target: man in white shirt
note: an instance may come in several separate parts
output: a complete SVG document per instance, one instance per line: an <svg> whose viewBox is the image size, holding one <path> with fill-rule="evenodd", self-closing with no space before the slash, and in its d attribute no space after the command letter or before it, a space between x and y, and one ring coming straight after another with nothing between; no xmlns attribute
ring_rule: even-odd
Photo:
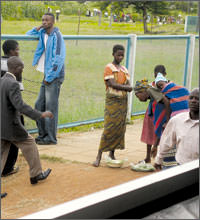
<svg viewBox="0 0 200 220"><path fill-rule="evenodd" d="M177 149L176 156L176 160L179 164L183 164L196 159L199 159L199 87L192 90L189 96L189 107L190 111L181 113L177 115L170 119L161 137L158 152L155 161L154 165L156 169L161 169L162 162L164 157L166 153L168 153L170 149L172 149L175 144Z"/></svg>

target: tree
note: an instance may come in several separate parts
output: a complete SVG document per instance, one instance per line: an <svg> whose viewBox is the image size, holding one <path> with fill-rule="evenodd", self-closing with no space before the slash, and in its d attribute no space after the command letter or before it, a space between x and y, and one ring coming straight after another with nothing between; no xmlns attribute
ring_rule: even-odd
<svg viewBox="0 0 200 220"><path fill-rule="evenodd" d="M127 1L127 6L125 7L131 6L129 5L134 5L134 7L137 13L142 13L143 20L144 34L149 32L147 26L147 18L148 12L152 14L153 15L157 15L166 14L168 11L168 7L167 9L168 4L167 2L159 1L137 1L131 2L133 1Z"/></svg>
<svg viewBox="0 0 200 220"><path fill-rule="evenodd" d="M143 21L144 33L148 33L147 22L146 23L148 13L151 13L155 15L158 14L166 14L168 10L168 4L167 2L159 1L132 1L128 0L130 1L124 1L116 2L110 3L112 2L101 3L100 1L99 6L101 7L105 10L111 3L113 12L117 14L124 9L127 8L132 5L135 11L138 13L142 14Z"/></svg>

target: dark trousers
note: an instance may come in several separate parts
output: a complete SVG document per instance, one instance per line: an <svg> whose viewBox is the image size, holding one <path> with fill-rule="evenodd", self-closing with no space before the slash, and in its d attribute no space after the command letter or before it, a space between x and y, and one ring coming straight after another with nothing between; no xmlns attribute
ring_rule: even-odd
<svg viewBox="0 0 200 220"><path fill-rule="evenodd" d="M3 170L2 175L5 175L11 172L14 168L14 166L17 160L18 154L18 148L12 143L10 147L9 153L7 158L6 163ZM21 122L24 126L24 118L22 114L21 117Z"/></svg>

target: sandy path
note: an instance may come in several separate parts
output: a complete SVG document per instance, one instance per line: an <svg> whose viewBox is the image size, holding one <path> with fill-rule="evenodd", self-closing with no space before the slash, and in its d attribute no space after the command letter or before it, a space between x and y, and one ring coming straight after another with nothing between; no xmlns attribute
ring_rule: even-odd
<svg viewBox="0 0 200 220"><path fill-rule="evenodd" d="M16 174L8 177L2 178L2 192L7 192L8 196L1 200L1 219L15 219L53 206L95 192L135 179L152 173L145 173L132 171L128 166L119 169L117 168L110 168L106 166L103 159L100 168L94 168L91 164L95 159L102 130L103 129L96 129L89 132L58 133L58 145L42 146L38 146L41 157L44 155L51 157L56 157L64 159L66 161L54 161L47 159L42 159L42 164L44 169L49 167L52 168L52 172L48 179L33 186L29 183L28 167L23 157L20 155L17 162L20 167L20 171ZM142 120L140 119L135 121L133 125L128 125L126 133L126 149L122 151L117 151L116 155L118 159L122 159L127 158L129 162L135 163L144 158L146 152L146 148L145 144L140 142L140 137L142 126Z"/></svg>

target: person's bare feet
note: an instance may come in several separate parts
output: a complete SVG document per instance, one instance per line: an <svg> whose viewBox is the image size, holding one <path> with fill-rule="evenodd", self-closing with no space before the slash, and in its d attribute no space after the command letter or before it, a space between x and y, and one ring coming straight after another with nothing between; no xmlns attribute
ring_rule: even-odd
<svg viewBox="0 0 200 220"><path fill-rule="evenodd" d="M151 159L147 158L146 158L143 160L147 163L151 163Z"/></svg>
<svg viewBox="0 0 200 220"><path fill-rule="evenodd" d="M151 163L151 159L145 158L145 159L138 162L139 163L143 162L147 163Z"/></svg>
<svg viewBox="0 0 200 220"><path fill-rule="evenodd" d="M99 150L96 158L96 162L95 160L92 165L95 167L98 167L100 163L102 155L102 152L100 151Z"/></svg>
<svg viewBox="0 0 200 220"><path fill-rule="evenodd" d="M100 159L99 161L98 159L91 164L95 167L99 167L100 161Z"/></svg>
<svg viewBox="0 0 200 220"><path fill-rule="evenodd" d="M115 156L114 155L114 151L110 151L109 153L109 157L114 160L116 160Z"/></svg>

